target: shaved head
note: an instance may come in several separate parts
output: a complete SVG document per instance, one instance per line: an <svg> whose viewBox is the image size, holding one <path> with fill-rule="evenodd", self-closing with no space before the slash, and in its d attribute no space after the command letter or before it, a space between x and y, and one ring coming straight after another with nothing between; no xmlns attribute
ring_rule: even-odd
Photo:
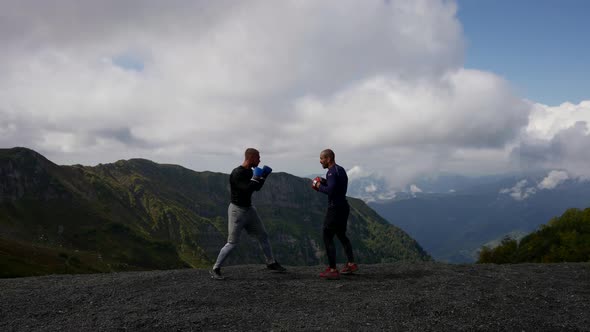
<svg viewBox="0 0 590 332"><path fill-rule="evenodd" d="M249 148L245 150L245 156L244 161L242 164L243 167L249 168L256 167L259 165L260 161L260 154L258 150L253 148Z"/></svg>
<svg viewBox="0 0 590 332"><path fill-rule="evenodd" d="M328 149L324 149L326 150L321 151L320 155L326 157L330 158L332 161L335 160L335 155L333 151L334 150Z"/></svg>
<svg viewBox="0 0 590 332"><path fill-rule="evenodd" d="M259 155L259 151L257 149L253 148L247 148L245 151L245 160L247 160L251 158L252 156Z"/></svg>

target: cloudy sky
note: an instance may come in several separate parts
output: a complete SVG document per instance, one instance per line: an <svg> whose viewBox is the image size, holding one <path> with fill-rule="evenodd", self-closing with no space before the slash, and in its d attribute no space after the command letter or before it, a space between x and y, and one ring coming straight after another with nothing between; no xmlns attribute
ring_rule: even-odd
<svg viewBox="0 0 590 332"><path fill-rule="evenodd" d="M290 1L116 1L112 0L0 1L0 148L23 146L38 151L56 163L94 165L123 159L146 158L157 162L178 164L197 171L208 170L228 173L242 161L244 148L255 147L262 152L262 163L299 176L322 172L318 153L328 146L335 150L338 163L361 174L385 175L395 188L409 184L414 177L446 172L477 175L543 168L588 176L590 159L590 77L588 55L587 19L580 15L589 9L585 1L519 1L518 7L506 1L489 1L480 8L467 1L436 0Z"/></svg>

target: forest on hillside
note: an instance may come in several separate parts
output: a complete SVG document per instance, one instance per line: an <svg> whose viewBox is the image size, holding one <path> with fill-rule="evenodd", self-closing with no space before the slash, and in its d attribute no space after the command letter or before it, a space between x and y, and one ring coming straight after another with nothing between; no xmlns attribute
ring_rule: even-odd
<svg viewBox="0 0 590 332"><path fill-rule="evenodd" d="M479 254L478 263L494 263L498 264L531 262L532 263L577 262L590 262L590 207L583 210L575 209L569 209L559 217L554 218L534 232L526 236L519 241L508 237L503 239L500 245L494 248L484 246Z"/></svg>

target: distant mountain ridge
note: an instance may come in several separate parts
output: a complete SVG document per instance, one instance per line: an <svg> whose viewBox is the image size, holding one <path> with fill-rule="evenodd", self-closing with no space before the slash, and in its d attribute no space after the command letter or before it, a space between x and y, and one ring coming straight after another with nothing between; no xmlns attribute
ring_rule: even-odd
<svg viewBox="0 0 590 332"><path fill-rule="evenodd" d="M392 200L398 200L434 194L475 193L485 190L493 189L495 185L500 184L507 187L508 183L502 183L507 180L513 182L520 178L533 177L541 177L549 171L537 171L532 173L513 173L482 176L464 176L456 174L439 174L431 176L426 176L418 177L411 181L403 188L396 190L392 189L385 177L374 174L353 177L349 179L349 187L348 194L352 197L360 198L366 202L386 202Z"/></svg>
<svg viewBox="0 0 590 332"><path fill-rule="evenodd" d="M590 182L565 177L559 178L560 171L525 175L519 174L494 178L488 177L476 184L451 193L422 193L415 195L399 195L393 200L367 203L382 216L405 230L420 243L435 259L454 263L473 262L477 259L478 252L485 243L499 243L505 235L528 234L552 218L560 215L570 208L585 208L590 206Z"/></svg>
<svg viewBox="0 0 590 332"><path fill-rule="evenodd" d="M227 207L229 200L228 174L209 172L196 172L177 165L158 164L144 159L123 160L93 167L80 165L58 166L34 151L24 148L0 149L0 266L5 276L34 275L50 273L134 270L208 266L215 258L227 235ZM314 265L324 261L324 251L320 236L326 197L310 189L310 180L279 172L271 175L262 190L254 194L253 199L266 226L277 258L286 265ZM361 200L350 198L351 214L349 221L349 233L359 261L369 263L432 259L418 243L397 227L389 224ZM260 251L253 240L243 237L241 247L230 259L230 263L260 263Z"/></svg>

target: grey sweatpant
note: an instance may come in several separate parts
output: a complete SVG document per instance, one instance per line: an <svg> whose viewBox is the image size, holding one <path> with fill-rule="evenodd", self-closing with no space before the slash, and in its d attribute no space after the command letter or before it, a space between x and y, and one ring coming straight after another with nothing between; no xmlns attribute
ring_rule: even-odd
<svg viewBox="0 0 590 332"><path fill-rule="evenodd" d="M226 245L221 249L216 262L213 268L220 268L230 253L237 245L240 239L241 234L244 229L251 236L257 238L266 259L267 265L275 262L267 232L254 206L248 207L240 207L230 202L228 209L228 239Z"/></svg>

